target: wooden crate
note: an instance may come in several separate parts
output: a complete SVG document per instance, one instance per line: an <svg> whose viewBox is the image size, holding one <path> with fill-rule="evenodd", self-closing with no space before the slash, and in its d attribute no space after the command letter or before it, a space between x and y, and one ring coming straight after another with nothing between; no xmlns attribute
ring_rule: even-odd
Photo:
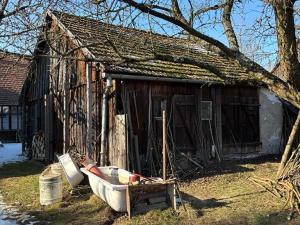
<svg viewBox="0 0 300 225"><path fill-rule="evenodd" d="M133 215L144 213L152 209L164 209L170 207L174 208L176 211L176 195L175 182L173 181L162 183L149 184L137 185L128 185L126 192L126 197L127 211L130 219Z"/></svg>

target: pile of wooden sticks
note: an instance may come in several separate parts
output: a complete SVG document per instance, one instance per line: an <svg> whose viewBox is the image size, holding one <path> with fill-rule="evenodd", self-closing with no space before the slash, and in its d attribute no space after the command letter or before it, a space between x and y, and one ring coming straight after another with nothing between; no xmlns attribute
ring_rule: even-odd
<svg viewBox="0 0 300 225"><path fill-rule="evenodd" d="M292 214L296 210L300 215L300 208L299 210L300 200L300 146L298 146L292 153L289 159L285 165L280 176L273 180L267 178L253 177L249 179L254 182L254 183L262 187L273 195L286 201L282 209L290 207Z"/></svg>

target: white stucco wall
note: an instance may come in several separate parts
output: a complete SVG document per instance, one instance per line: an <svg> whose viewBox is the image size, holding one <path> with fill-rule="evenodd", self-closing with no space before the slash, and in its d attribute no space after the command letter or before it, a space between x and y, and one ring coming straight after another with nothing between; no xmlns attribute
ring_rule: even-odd
<svg viewBox="0 0 300 225"><path fill-rule="evenodd" d="M282 104L280 100L272 93L266 89L261 88L259 91L260 109L260 138L262 145L261 154L278 154L281 149L280 148L281 133L282 131L283 113Z"/></svg>

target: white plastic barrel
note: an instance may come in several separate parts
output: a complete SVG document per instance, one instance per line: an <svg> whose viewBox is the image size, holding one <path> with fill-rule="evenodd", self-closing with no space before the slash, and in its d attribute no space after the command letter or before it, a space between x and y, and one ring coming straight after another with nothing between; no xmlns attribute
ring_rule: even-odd
<svg viewBox="0 0 300 225"><path fill-rule="evenodd" d="M48 205L56 203L62 201L62 192L63 188L62 181L62 177L61 175L56 173L52 173L50 170L46 170L40 175L39 179L40 199L40 204L43 205Z"/></svg>

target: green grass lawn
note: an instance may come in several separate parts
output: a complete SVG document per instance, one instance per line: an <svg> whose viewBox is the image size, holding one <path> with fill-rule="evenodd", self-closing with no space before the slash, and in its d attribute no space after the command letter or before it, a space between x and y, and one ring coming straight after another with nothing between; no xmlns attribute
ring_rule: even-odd
<svg viewBox="0 0 300 225"><path fill-rule="evenodd" d="M47 221L51 224L145 224L241 224L300 224L300 218L296 213L294 218L290 221L287 220L288 210L282 211L283 202L275 198L270 194L251 182L248 178L254 175L262 177L273 177L276 171L278 163L271 161L256 161L238 162L226 162L222 164L222 168L207 173L201 177L193 180L180 183L180 188L184 197L188 211L186 213L181 206L176 213L171 208L163 211L157 210L153 210L143 215L136 216L130 220L123 214L113 212L106 203L99 199L90 192L74 195L69 194L70 189L66 183L64 183L64 198L63 202L49 206L42 207L39 203L39 194L38 179L41 172L45 167L41 163L34 161L21 162L10 164L0 168L0 190L6 202L17 206L22 210L27 211L34 215L41 221Z"/></svg>
<svg viewBox="0 0 300 225"><path fill-rule="evenodd" d="M192 180L188 182L181 182L180 189L183 193L183 196L187 203L188 212L185 212L181 206L176 217L170 209L163 212L156 211L152 211L144 215L134 217L132 220L120 220L115 222L118 224L190 224L196 225L217 224L252 224L256 225L283 224L300 224L300 217L297 213L292 220L288 221L289 210L282 211L283 201L274 197L269 193L252 183L248 178L252 176L266 177L271 178L275 176L278 164L272 160L268 161L259 159L260 160L249 160L241 162L223 162L222 167L207 173L200 178Z"/></svg>
<svg viewBox="0 0 300 225"><path fill-rule="evenodd" d="M43 164L35 161L25 161L27 162L22 162L5 165L4 167L0 168L0 190L6 202L16 206L23 211L26 211L35 216L41 221L46 221L51 223L49 224L104 224L110 222L114 216L115 213L102 201L91 193L91 192L79 195L80 194L70 195L69 193L70 189L66 182L64 184L64 201L50 206L41 206L39 202L39 175L45 167Z"/></svg>

